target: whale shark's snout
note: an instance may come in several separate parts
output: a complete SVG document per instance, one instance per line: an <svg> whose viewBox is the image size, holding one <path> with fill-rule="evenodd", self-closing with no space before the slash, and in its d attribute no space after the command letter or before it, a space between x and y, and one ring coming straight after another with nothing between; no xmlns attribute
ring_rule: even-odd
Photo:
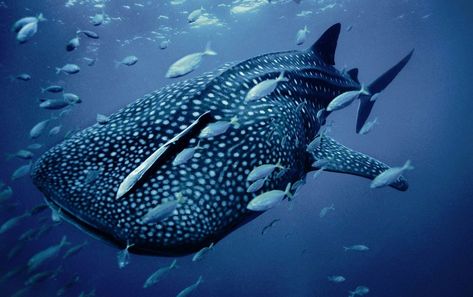
<svg viewBox="0 0 473 297"><path fill-rule="evenodd" d="M114 227L117 223L112 214L113 202L105 191L100 190L102 184L106 179L106 169L93 164L93 160L89 159L86 148L75 145L80 138L78 134L45 152L33 165L30 172L33 182L44 195L51 208L64 218L95 235L120 244L121 240L119 235L115 232ZM81 154L77 153L81 149L85 150Z"/></svg>

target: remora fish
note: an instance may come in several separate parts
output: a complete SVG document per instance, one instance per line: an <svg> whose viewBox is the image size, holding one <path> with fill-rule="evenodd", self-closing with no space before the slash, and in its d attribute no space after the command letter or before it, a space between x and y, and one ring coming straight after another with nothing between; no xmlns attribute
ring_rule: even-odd
<svg viewBox="0 0 473 297"><path fill-rule="evenodd" d="M175 83L147 95L112 115L105 125L96 124L71 136L48 151L35 162L31 173L34 183L44 194L51 207L61 210L61 214L66 220L124 249L127 241L134 244L129 251L136 253L176 255L196 252L212 242L216 243L240 225L257 217L261 212L250 212L245 206L258 194L246 192L246 177L259 164L275 164L279 161L291 170L281 175L273 176L265 182L265 192L302 179L312 169L311 164L318 160L330 160L324 170L361 176L372 179L390 167L370 157L345 147L321 132L321 126L316 114L343 92L362 89L354 71L343 72L333 67L336 46L341 26L337 24L330 28L308 49L265 54L238 63L228 64L212 73ZM173 166L172 162L180 152L198 142L200 133L211 123L227 120L238 116L239 125L216 137L200 139L199 157L190 159L185 166ZM254 105L245 103L245 96L253 84L248 83L277 77L283 70L288 82ZM172 199L177 192L187 198L176 210L172 218L151 224L142 224L140 219L156 206ZM366 88L370 94L377 94L390 83L410 59L412 52ZM363 126L375 102L366 95L361 98L358 114L357 130ZM88 171L103 167L103 172L91 184L83 183ZM283 147L282 137L267 137L276 122L282 134L287 136ZM408 187L406 180L402 178L390 185L404 192ZM296 107L304 101L304 113L295 113ZM308 144L318 135L317 144L308 149ZM117 191L122 184L124 189L117 196Z"/></svg>

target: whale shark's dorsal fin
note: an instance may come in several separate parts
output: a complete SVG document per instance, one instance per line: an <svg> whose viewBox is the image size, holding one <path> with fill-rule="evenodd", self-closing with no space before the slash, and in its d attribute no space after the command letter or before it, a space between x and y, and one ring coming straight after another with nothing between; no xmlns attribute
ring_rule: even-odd
<svg viewBox="0 0 473 297"><path fill-rule="evenodd" d="M359 71L358 68L355 68L351 69L346 72L352 80L353 80L358 83L359 83L358 75Z"/></svg>
<svg viewBox="0 0 473 297"><path fill-rule="evenodd" d="M325 31L322 35L309 49L319 55L322 60L329 65L335 65L334 57L341 28L341 24L337 23Z"/></svg>
<svg viewBox="0 0 473 297"><path fill-rule="evenodd" d="M311 153L314 160L323 165L319 165L326 171L329 171L343 173L360 176L371 179L373 179L381 173L390 168L389 166L373 158L359 152L357 152L342 145L333 139L326 135L322 134L318 145ZM406 179L401 176L396 182L391 185L394 188L401 191L407 190L408 186ZM315 166L314 170L321 169L316 167Z"/></svg>

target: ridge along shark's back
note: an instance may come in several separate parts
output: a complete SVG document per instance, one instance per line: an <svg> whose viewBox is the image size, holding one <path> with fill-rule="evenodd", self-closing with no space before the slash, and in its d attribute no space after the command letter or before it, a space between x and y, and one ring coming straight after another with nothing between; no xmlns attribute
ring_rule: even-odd
<svg viewBox="0 0 473 297"><path fill-rule="evenodd" d="M247 204L256 195L274 189L284 190L286 185L302 178L318 155L330 156L330 152L319 150L307 153L307 146L317 134L328 113L322 112L323 117L317 117L333 98L347 91L360 89L360 85L351 73L344 74L335 69L333 58L340 28L339 24L332 27L307 51L292 51L263 55L235 64L227 65L213 73L173 84L140 99L111 116L107 123L94 125L80 132L48 151L35 163L32 173L34 182L44 194L51 207L59 209L62 215L76 225L120 246L133 243L130 251L143 253L174 254L190 253L219 239L259 214L246 209ZM247 193L247 176L253 168L263 164L275 164L281 162L286 170L271 175L260 190L254 193ZM278 77L283 70L286 81L280 82L273 93L254 102L245 102L245 96L252 87L262 81ZM177 197L183 197L170 217L156 223L144 223L140 220L152 209ZM136 183L118 199L116 194L119 187L132 173L160 150L162 151ZM351 173L372 178L374 173L388 167L366 156L368 161L377 166L376 170L356 172L336 161L340 153L338 150L327 170ZM210 122L229 122L226 132L209 138L198 137L200 133ZM173 158L185 148L195 147L198 143L200 149L184 164L172 165ZM355 156L347 149L344 153L348 157ZM404 181L399 181L399 188L404 187Z"/></svg>

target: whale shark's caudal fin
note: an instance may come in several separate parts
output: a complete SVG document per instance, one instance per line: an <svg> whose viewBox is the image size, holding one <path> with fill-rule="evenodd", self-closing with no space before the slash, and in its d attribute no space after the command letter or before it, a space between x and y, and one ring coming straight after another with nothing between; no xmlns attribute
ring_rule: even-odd
<svg viewBox="0 0 473 297"><path fill-rule="evenodd" d="M343 173L360 176L371 179L373 179L381 173L390 168L389 166L373 158L359 152L349 149L326 135L322 134L318 145L311 153L314 161L318 161L324 169L325 171L329 171ZM406 179L401 176L395 183L391 184L392 187L401 191L407 190L408 186ZM321 169L316 167L315 166L314 170Z"/></svg>
<svg viewBox="0 0 473 297"><path fill-rule="evenodd" d="M356 127L356 132L359 133L361 129L364 125L368 118L374 104L376 100L371 100L375 94L377 94L384 90L404 67L408 63L414 51L413 49L412 51L393 67L387 71L373 82L367 87L367 92L370 94L363 94L359 96L359 104L357 120Z"/></svg>
<svg viewBox="0 0 473 297"><path fill-rule="evenodd" d="M332 26L323 33L322 35L308 50L312 51L318 55L326 64L331 65L335 65L334 57L341 28L341 24L337 23Z"/></svg>

